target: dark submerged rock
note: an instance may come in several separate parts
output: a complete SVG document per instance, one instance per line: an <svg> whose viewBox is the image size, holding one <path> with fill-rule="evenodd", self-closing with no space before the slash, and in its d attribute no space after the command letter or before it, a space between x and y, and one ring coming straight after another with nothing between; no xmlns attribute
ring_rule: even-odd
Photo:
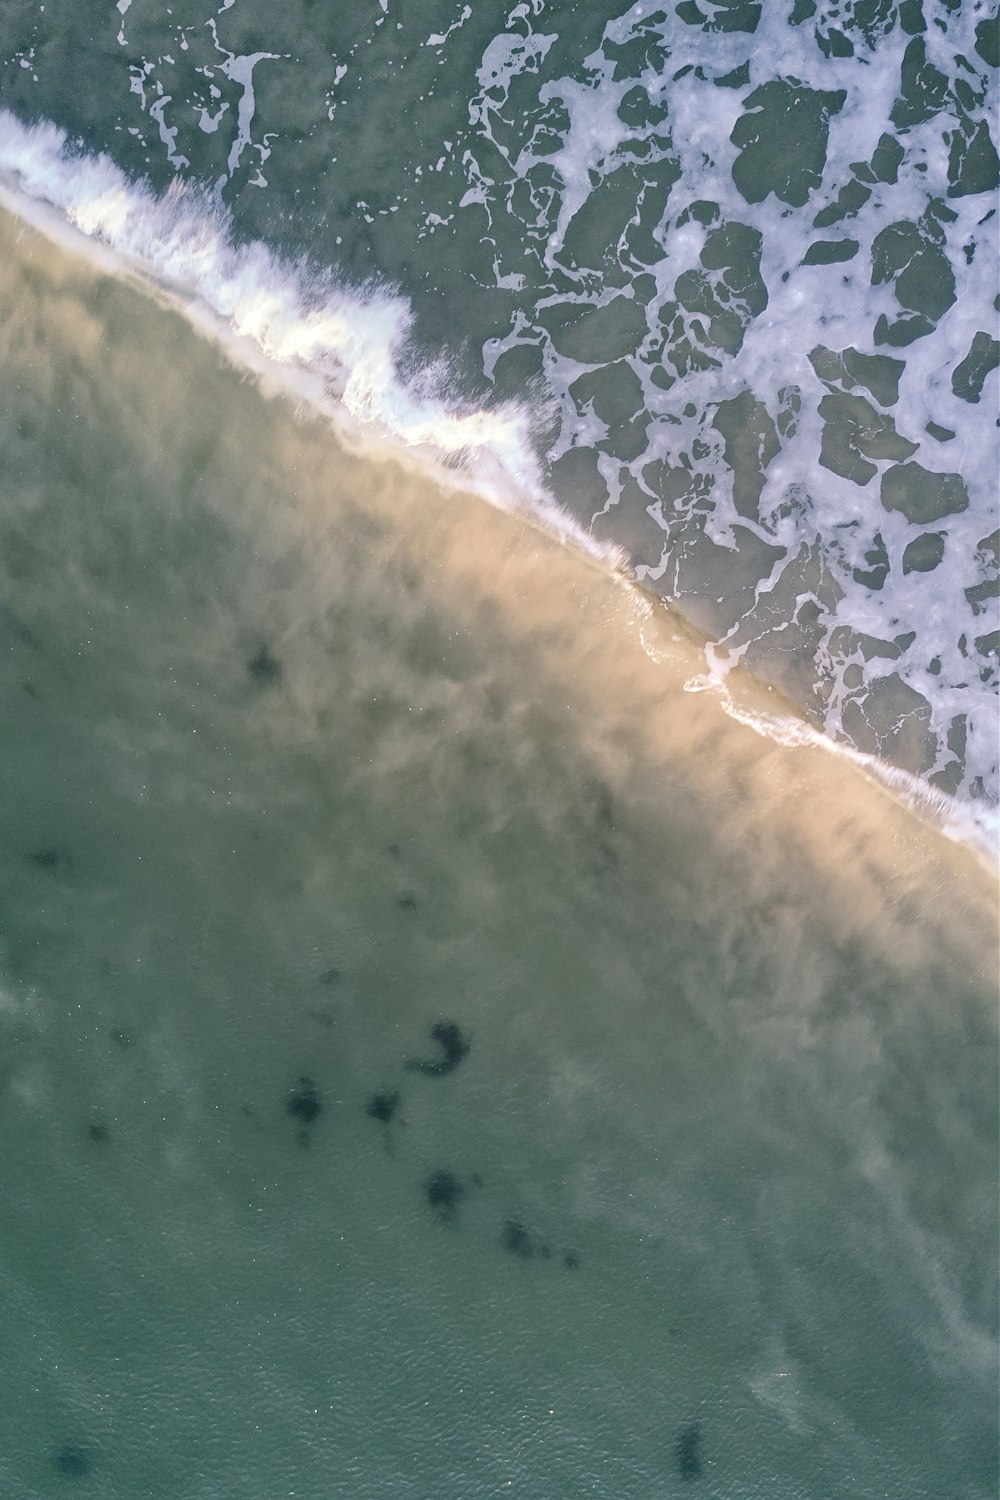
<svg viewBox="0 0 1000 1500"><path fill-rule="evenodd" d="M593 826L597 844L598 858L595 864L595 873L600 875L616 868L619 863L619 853L613 842L617 827L614 799L608 785L599 779L588 783L587 791L592 803Z"/></svg>
<svg viewBox="0 0 1000 1500"><path fill-rule="evenodd" d="M282 666L266 645L262 645L254 657L248 661L246 669L249 676L256 685L263 687L277 682L282 674Z"/></svg>
<svg viewBox="0 0 1000 1500"><path fill-rule="evenodd" d="M401 1101L401 1095L397 1092L391 1093L377 1093L371 1096L366 1107L366 1112L368 1116L382 1123L388 1124L393 1118Z"/></svg>
<svg viewBox="0 0 1000 1500"><path fill-rule="evenodd" d="M578 1255L574 1252L566 1252L563 1257L563 1264L566 1269L573 1270L578 1269L580 1265L580 1260Z"/></svg>
<svg viewBox="0 0 1000 1500"><path fill-rule="evenodd" d="M399 909L412 911L418 908L418 902L416 898L412 893L407 892L400 895L396 898L396 904Z"/></svg>
<svg viewBox="0 0 1000 1500"><path fill-rule="evenodd" d="M30 862L44 869L54 869L64 864L69 865L71 861L66 853L53 846L48 846L29 853L27 857Z"/></svg>
<svg viewBox="0 0 1000 1500"><path fill-rule="evenodd" d="M675 1465L682 1480L689 1481L697 1479L702 1474L702 1463L700 1451L701 1439L700 1424L694 1423L686 1427L679 1433L674 1446Z"/></svg>
<svg viewBox="0 0 1000 1500"><path fill-rule="evenodd" d="M80 1478L89 1475L93 1467L93 1460L87 1449L81 1445L72 1443L63 1445L56 1450L53 1459L55 1466L60 1473L68 1477Z"/></svg>
<svg viewBox="0 0 1000 1500"><path fill-rule="evenodd" d="M117 1046L123 1050L128 1049L132 1043L132 1038L127 1032L120 1028L112 1028L109 1032L109 1037Z"/></svg>
<svg viewBox="0 0 1000 1500"><path fill-rule="evenodd" d="M102 1143L107 1142L110 1138L110 1133L108 1128L104 1123L95 1122L90 1124L88 1131L90 1139L96 1142Z"/></svg>
<svg viewBox="0 0 1000 1500"><path fill-rule="evenodd" d="M600 780L594 780L590 785L590 791L593 799L595 824L598 828L608 832L614 832L616 825L616 819L613 795L606 783Z"/></svg>
<svg viewBox="0 0 1000 1500"><path fill-rule="evenodd" d="M320 976L320 983L328 986L337 984L341 978L341 971L336 967L331 967Z"/></svg>
<svg viewBox="0 0 1000 1500"><path fill-rule="evenodd" d="M301 1076L286 1100L286 1111L306 1125L313 1125L322 1111L322 1103L314 1080L306 1076Z"/></svg>
<svg viewBox="0 0 1000 1500"><path fill-rule="evenodd" d="M470 1046L456 1022L450 1021L435 1023L431 1030L431 1036L441 1047L444 1056L438 1060L410 1060L405 1065L408 1070L420 1072L428 1076L441 1076L453 1070L469 1052Z"/></svg>
<svg viewBox="0 0 1000 1500"><path fill-rule="evenodd" d="M428 1201L437 1218L442 1222L450 1224L454 1222L459 1204L465 1192L464 1186L454 1174L444 1168L433 1174L427 1183L426 1188Z"/></svg>
<svg viewBox="0 0 1000 1500"><path fill-rule="evenodd" d="M601 839L598 844L597 855L593 868L595 875L604 875L616 869L620 862L618 853L608 839Z"/></svg>
<svg viewBox="0 0 1000 1500"><path fill-rule="evenodd" d="M535 1252L535 1247L528 1231L521 1221L509 1220L505 1223L502 1235L502 1245L510 1254L525 1260L532 1258Z"/></svg>

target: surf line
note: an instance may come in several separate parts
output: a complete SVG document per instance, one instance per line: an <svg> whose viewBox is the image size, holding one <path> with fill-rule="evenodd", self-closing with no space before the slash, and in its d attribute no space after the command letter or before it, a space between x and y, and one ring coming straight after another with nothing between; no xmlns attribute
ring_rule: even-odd
<svg viewBox="0 0 1000 1500"><path fill-rule="evenodd" d="M772 713L741 705L722 674L711 672L687 680L685 692L708 691L718 696L725 714L784 748L812 747L849 760L860 772L914 816L935 828L944 836L971 849L985 869L995 877L1000 871L1000 823L996 809L987 808L980 812L902 768L835 738L809 724L786 700L778 698L784 712Z"/></svg>
<svg viewBox="0 0 1000 1500"><path fill-rule="evenodd" d="M597 542L545 489L532 439L532 414L516 403L466 410L447 397L448 369L442 360L420 370L419 389L398 374L411 335L413 312L404 297L382 283L345 287L330 269L286 261L260 241L236 245L227 209L207 189L175 180L160 196L141 181L132 181L108 156L74 150L65 132L51 122L27 126L9 111L0 110L0 204L46 237L87 258L111 275L132 277L183 314L199 333L211 337L233 363L256 374L267 393L288 395L332 422L345 446L370 458L391 457L448 489L470 493L531 522L551 536L611 568L627 565L622 549Z"/></svg>
<svg viewBox="0 0 1000 1500"><path fill-rule="evenodd" d="M737 663L720 661L710 638L699 632L667 601L637 580L629 578L627 570L619 570L630 598L631 625L645 654L656 664L666 661L670 653L669 641L682 641L700 651L705 658L706 670L688 677L683 685L684 692L711 694L726 715L759 735L786 750L808 749L847 759L863 777L910 814L945 837L969 849L981 867L994 879L1000 874L1000 821L996 808L971 806L929 784L922 778L830 734L809 721L801 709L777 689L761 681Z"/></svg>
<svg viewBox="0 0 1000 1500"><path fill-rule="evenodd" d="M0 205L54 243L88 260L107 275L128 278L185 317L198 333L213 340L232 364L255 375L266 394L292 398L329 421L346 448L370 460L391 459L446 489L478 497L525 520L630 589L641 648L656 659L643 627L656 615L705 652L708 673L688 681L687 690L717 693L725 713L784 747L810 745L845 756L907 808L951 838L969 846L995 870L1000 861L996 810L970 808L901 769L819 731L784 699L780 715L742 706L715 661L710 640L694 630L671 604L642 585L624 548L600 543L546 492L531 439L531 413L514 404L462 412L444 398L448 372L443 363L423 368L419 393L397 374L413 318L405 298L382 284L345 288L331 271L286 262L260 241L238 246L231 240L229 213L208 190L175 180L162 195L128 177L108 156L73 149L64 130L49 121L29 126L0 108Z"/></svg>

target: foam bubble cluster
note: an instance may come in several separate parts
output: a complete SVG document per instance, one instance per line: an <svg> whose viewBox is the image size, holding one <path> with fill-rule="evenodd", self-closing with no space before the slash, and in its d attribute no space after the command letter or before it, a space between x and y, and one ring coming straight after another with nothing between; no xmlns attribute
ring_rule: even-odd
<svg viewBox="0 0 1000 1500"><path fill-rule="evenodd" d="M741 662L782 687L831 735L985 805L995 805L997 778L997 523L996 156L988 126L997 105L993 43L986 7L845 5L820 12L807 0L794 6L678 6L669 13L640 2L605 27L600 44L570 74L548 66L557 37L547 8L518 6L507 19L520 44L488 49L469 113L485 149L467 153L468 204L486 215L500 279L519 272L525 289L508 327L484 346L485 369L501 384L507 369L536 369L557 406L548 463L552 487L596 534L628 545L641 576L711 634L717 672Z"/></svg>

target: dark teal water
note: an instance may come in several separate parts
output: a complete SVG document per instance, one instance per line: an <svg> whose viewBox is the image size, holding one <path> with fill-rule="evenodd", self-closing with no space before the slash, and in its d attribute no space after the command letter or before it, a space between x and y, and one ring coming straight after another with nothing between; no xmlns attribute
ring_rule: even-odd
<svg viewBox="0 0 1000 1500"><path fill-rule="evenodd" d="M17 4L0 13L0 190L63 248L0 209L0 1123L1 1495L47 1497L465 1497L984 1500L997 1494L998 1298L997 886L994 871L905 809L915 800L964 837L996 842L996 22L985 4L632 6L359 3ZM800 716L883 775L817 748Z"/></svg>
<svg viewBox="0 0 1000 1500"><path fill-rule="evenodd" d="M625 586L511 518L383 459L346 457L323 424L265 396L181 318L3 219L2 587L4 772L0 805L0 1127L2 1131L0 1489L17 1497L544 1496L988 1497L996 1490L996 880L834 756L776 747L685 687L701 658Z"/></svg>

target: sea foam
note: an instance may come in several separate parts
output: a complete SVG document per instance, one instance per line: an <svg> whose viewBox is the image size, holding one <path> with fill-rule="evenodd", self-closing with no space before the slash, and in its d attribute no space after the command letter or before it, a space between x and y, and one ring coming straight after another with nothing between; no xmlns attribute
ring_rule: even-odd
<svg viewBox="0 0 1000 1500"><path fill-rule="evenodd" d="M372 452L390 451L427 469L438 481L473 492L500 507L524 512L549 531L608 565L623 567L626 553L569 515L546 487L537 453L536 413L511 401L473 410L458 397L443 360L407 374L412 315L408 300L386 285L346 286L330 270L283 258L259 241L237 244L220 195L178 180L159 196L144 182L131 180L109 157L80 150L52 123L27 126L7 111L0 111L0 175L10 206L55 234L68 228L77 243L164 290L202 331L219 340L230 356L333 420L348 442ZM990 800L972 804L945 796L925 781L856 748L831 714L832 740L789 713L762 713L740 705L725 680L744 654L738 641L709 644L704 675L691 686L720 692L725 710L781 743L811 743L839 749L950 834L991 853L997 846L997 818ZM586 123L584 89L569 102L571 123L559 165L567 184L567 197L545 255L558 256L566 229L585 201L587 176L621 145L622 133L613 120L622 89L610 79L599 130ZM550 348L548 374L562 428L564 447L600 436L600 427L577 410L568 390L575 370ZM766 328L747 341L758 372L772 367L784 347L780 324L801 320L803 295L795 285L773 299ZM677 261L694 257L706 239L695 223L663 246ZM524 59L510 48L495 59L497 75ZM727 521L722 510L713 530L723 543ZM613 294L606 290L580 299L605 304ZM603 466L611 491L619 480L611 463ZM930 378L921 361L914 361L917 377ZM853 626L865 625L863 602Z"/></svg>
<svg viewBox="0 0 1000 1500"><path fill-rule="evenodd" d="M204 330L219 338L234 357L253 366L338 422L342 435L355 444L389 448L426 466L438 480L481 495L502 508L522 510L562 538L609 562L618 549L600 545L557 507L542 485L527 411L508 401L491 409L468 409L453 394L444 362L424 366L408 379L401 373L408 351L411 311L405 299L382 285L346 288L327 269L285 260L261 242L235 244L228 214L218 196L177 180L159 197L145 183L131 181L108 156L75 150L63 131L50 122L29 126L0 109L0 179L16 212L43 208L42 227L58 233L60 221L115 258L115 264L157 284ZM46 206L61 218L44 217Z"/></svg>
<svg viewBox="0 0 1000 1500"><path fill-rule="evenodd" d="M488 48L468 110L475 143L466 154L465 212L485 215L499 288L517 271L523 290L508 327L485 344L484 371L491 380L535 357L559 418L549 457L555 489L599 537L636 537L636 576L709 634L716 678L738 663L777 682L833 738L873 765L885 758L956 796L984 826L995 827L997 798L997 370L986 374L979 394L963 390L962 363L996 334L996 198L976 180L955 181L965 141L978 129L986 162L997 78L977 47L987 8L977 1L958 10L927 0L917 39L892 8L814 16L816 7L736 7L713 17L689 5L672 14L638 2L606 22L600 44L565 70L545 7L518 6L506 19L509 36ZM942 81L940 99L912 74L921 47ZM920 513L919 486L950 498ZM931 309L917 334L905 326L918 303ZM809 150L816 169L795 178ZM767 114L785 99L788 119ZM794 110L815 118L796 130Z"/></svg>

